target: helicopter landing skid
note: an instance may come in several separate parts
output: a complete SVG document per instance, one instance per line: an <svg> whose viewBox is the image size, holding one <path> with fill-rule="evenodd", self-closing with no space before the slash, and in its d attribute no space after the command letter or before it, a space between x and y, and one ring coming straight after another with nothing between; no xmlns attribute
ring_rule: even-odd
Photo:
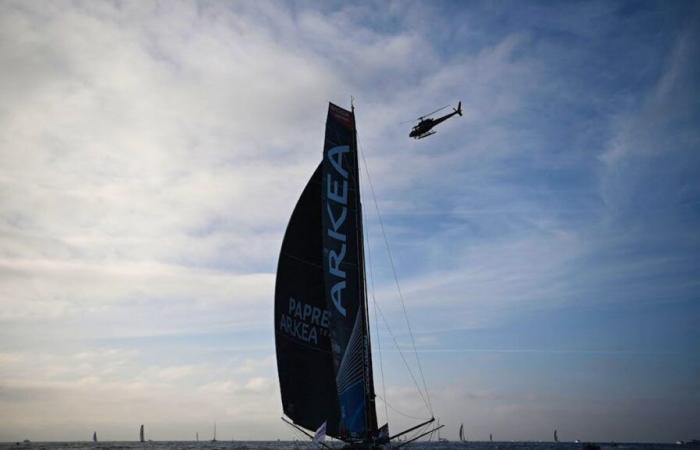
<svg viewBox="0 0 700 450"><path fill-rule="evenodd" d="M437 132L435 131L432 131L425 133L421 135L416 136L415 139L422 139L431 135L435 134Z"/></svg>

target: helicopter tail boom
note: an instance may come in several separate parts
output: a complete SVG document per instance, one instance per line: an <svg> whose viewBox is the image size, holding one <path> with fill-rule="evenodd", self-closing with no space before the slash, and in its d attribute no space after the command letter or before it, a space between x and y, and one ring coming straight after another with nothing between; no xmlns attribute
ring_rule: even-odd
<svg viewBox="0 0 700 450"><path fill-rule="evenodd" d="M458 106L457 110L456 108L455 111L458 115L459 113L459 117L460 116L464 115L462 114L461 101L459 101Z"/></svg>

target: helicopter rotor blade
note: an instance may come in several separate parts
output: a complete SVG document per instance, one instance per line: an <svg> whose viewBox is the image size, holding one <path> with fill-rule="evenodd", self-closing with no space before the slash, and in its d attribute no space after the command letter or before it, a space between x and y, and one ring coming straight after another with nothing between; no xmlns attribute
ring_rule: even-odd
<svg viewBox="0 0 700 450"><path fill-rule="evenodd" d="M450 106L451 105L447 105L443 107L435 110L431 112L419 117L417 120L420 120L424 118L442 110Z"/></svg>

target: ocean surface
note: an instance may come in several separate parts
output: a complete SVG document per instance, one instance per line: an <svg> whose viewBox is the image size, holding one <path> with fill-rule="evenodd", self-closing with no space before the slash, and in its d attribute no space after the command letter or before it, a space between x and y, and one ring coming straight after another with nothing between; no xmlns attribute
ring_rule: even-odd
<svg viewBox="0 0 700 450"><path fill-rule="evenodd" d="M8 450L12 449L31 450L147 450L319 450L320 446L307 442L285 441L220 441L215 443L209 442L179 441L154 441L145 443L131 442L42 442L20 443L0 443L0 450ZM582 450L584 445L579 443L527 442L476 442L416 442L409 444L404 448L414 450ZM677 450L696 447L666 443L595 443L603 450ZM340 449L341 445L337 443L330 443L332 447Z"/></svg>

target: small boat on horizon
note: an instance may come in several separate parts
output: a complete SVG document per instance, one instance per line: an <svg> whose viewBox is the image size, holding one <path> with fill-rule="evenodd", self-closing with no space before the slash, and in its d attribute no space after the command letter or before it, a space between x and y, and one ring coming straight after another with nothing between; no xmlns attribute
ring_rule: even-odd
<svg viewBox="0 0 700 450"><path fill-rule="evenodd" d="M441 437L441 433L440 428L441 430L439 418L438 420L437 423L437 434L438 442L448 442L450 441L446 438Z"/></svg>
<svg viewBox="0 0 700 450"><path fill-rule="evenodd" d="M461 425L460 423L459 434L459 441L461 442L465 442L466 440L465 436L464 435L464 427L463 422Z"/></svg>

